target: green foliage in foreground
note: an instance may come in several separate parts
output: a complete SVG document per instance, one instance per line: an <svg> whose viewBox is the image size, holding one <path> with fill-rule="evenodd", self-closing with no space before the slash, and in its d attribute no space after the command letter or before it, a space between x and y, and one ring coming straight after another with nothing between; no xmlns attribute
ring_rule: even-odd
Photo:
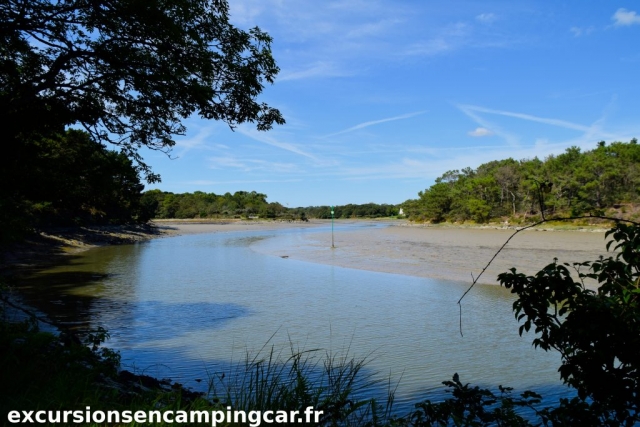
<svg viewBox="0 0 640 427"><path fill-rule="evenodd" d="M612 208L616 209L615 213L631 219L640 217L634 206L640 203L640 146L635 138L628 143L614 142L608 145L601 141L594 150L582 152L577 146L569 148L558 156L551 155L542 161L537 158L521 160L508 159L488 162L475 169L450 170L437 179L434 185L418 194L418 199L408 200L402 205L405 214L412 220L437 222L448 221L454 222L471 221L482 223L495 219L504 218L517 222L532 216L540 218L540 191L544 192L544 209L546 215L568 215L601 214Z"/></svg>
<svg viewBox="0 0 640 427"><path fill-rule="evenodd" d="M179 391L173 392L153 390L143 393L132 393L106 386L105 378L113 378L118 356L110 351L103 352L98 345L104 336L104 330L93 336L90 348L77 345L63 345L59 339L30 330L27 326L2 324L0 330L0 361L6 374L0 390L0 409L63 409L90 406L97 409L215 409L229 405L235 409L252 410L298 410L310 405L325 412L321 425L342 426L399 426L412 427L445 426L633 426L640 423L640 226L618 225L606 234L614 238L615 255L594 261L567 265L554 262L532 276L525 276L514 269L499 276L500 282L518 297L513 305L516 318L522 323L518 333L535 332L533 344L545 350L557 350L563 359L559 371L563 381L577 393L575 397L561 399L555 406L542 407L542 396L529 391L513 397L509 388L500 386L497 390L482 389L462 382L456 373L445 385L451 396L443 401L418 403L411 413L393 415L393 392L383 401L365 397L373 385L363 370L367 362L346 358L339 359L330 356L320 361L310 352L291 351L291 356L282 358L272 350L266 357L249 358L234 371L211 375L209 395L193 400L183 400ZM600 286L597 291L587 290L582 281L586 279L598 280ZM577 270L577 281L570 273L571 268Z"/></svg>
<svg viewBox="0 0 640 427"><path fill-rule="evenodd" d="M581 403L589 402L591 413L599 418L602 425L614 425L632 420L640 422L640 227L619 225L606 233L615 239L606 245L608 249L615 243L616 256L571 266L578 272L579 280L575 281L571 276L568 264L550 264L534 276L527 277L514 269L499 276L499 282L519 297L513 306L517 319L524 322L520 328L520 334L533 328L537 336L533 341L534 346L547 350L554 349L561 353L562 364L559 370L562 381L576 389ZM583 279L596 279L600 285L597 291L585 289Z"/></svg>

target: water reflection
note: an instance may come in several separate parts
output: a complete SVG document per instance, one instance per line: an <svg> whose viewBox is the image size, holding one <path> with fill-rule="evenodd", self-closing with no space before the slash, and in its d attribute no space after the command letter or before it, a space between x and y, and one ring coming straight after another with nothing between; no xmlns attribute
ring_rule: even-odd
<svg viewBox="0 0 640 427"><path fill-rule="evenodd" d="M32 302L40 300L40 306L59 321L77 323L88 328L103 326L111 332L110 345L121 351L124 365L152 375L172 378L195 388L204 387L198 380L230 369L246 357L271 348L287 352L290 348L351 355L369 359L367 370L381 380L402 378L396 394L399 407L405 408L428 392L442 393L442 382L458 372L462 380L479 385L508 385L519 391L531 388L556 396L567 392L558 380L559 355L532 349L531 336L519 337L511 308L513 297L504 289L493 286L478 286L465 300L463 318L464 337L460 336L457 300L469 284L342 268L268 256L251 251L248 246L258 240L288 233L291 241L295 241L298 233L314 233L310 229L192 235L157 240L137 245L98 248L71 259L69 263L35 275L26 284ZM387 390L382 386L375 392L384 394Z"/></svg>

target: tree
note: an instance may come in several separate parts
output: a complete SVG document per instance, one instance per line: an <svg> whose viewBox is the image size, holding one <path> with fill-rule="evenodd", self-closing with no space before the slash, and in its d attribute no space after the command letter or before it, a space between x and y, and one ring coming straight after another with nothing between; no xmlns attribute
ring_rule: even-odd
<svg viewBox="0 0 640 427"><path fill-rule="evenodd" d="M285 122L279 111L256 100L266 83L272 83L279 70L271 54L271 38L257 27L245 32L229 24L228 3L223 0L7 0L0 3L0 115L3 119L4 152L0 164L0 205L3 224L7 223L7 212L20 216L25 190L33 183L24 181L33 167L33 160L41 156L39 141L61 135L70 127L84 128L98 144L113 144L138 164L147 181L156 183L159 179L144 162L138 150L144 147L168 152L175 143L173 138L186 132L182 120L196 113L204 118L224 121L232 128L243 122L255 122L259 131Z"/></svg>
<svg viewBox="0 0 640 427"><path fill-rule="evenodd" d="M223 120L231 126L246 122L256 122L259 130L269 130L273 123L285 123L279 111L255 100L266 82L272 83L279 70L270 52L271 37L257 28L245 32L229 24L228 2L220 0L152 0L148 1L84 0L8 0L0 5L2 67L0 71L0 108L11 138L24 140L28 135L47 133L72 125L82 125L97 141L116 143L130 156L140 160L137 149L143 146L165 150L174 145L173 136L186 131L180 120L196 113L207 119Z"/></svg>
<svg viewBox="0 0 640 427"><path fill-rule="evenodd" d="M450 183L438 182L425 191L420 193L420 198L423 199L426 214L428 219L434 222L440 222L444 220L449 212L452 204L451 187Z"/></svg>
<svg viewBox="0 0 640 427"><path fill-rule="evenodd" d="M148 220L148 213L143 212L141 204L141 193L143 186L140 181L139 172L128 157L121 153L110 150L92 140L86 132L77 130L69 130L63 134L37 142L38 156L32 160L30 175L24 178L32 185L23 195L31 223L35 225L65 225L87 223L123 223Z"/></svg>

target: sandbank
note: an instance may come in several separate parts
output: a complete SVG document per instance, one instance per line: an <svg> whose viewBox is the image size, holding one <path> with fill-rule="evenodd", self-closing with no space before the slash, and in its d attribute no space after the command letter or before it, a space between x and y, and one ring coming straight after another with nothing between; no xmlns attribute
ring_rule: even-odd
<svg viewBox="0 0 640 427"><path fill-rule="evenodd" d="M303 233L294 240L282 239L279 243L278 238L255 243L252 247L256 251L285 258L373 271L456 281L472 282L472 277L477 277L492 257L515 231L511 229L495 229L392 226L383 228L375 227L334 233L335 248L331 249L331 232ZM604 232L564 231L532 231L527 230L517 234L480 277L479 284L498 284L497 275L514 267L520 272L531 275L558 258L559 262L571 263L596 260L601 255L607 256ZM587 283L588 287L594 288L596 283Z"/></svg>
<svg viewBox="0 0 640 427"><path fill-rule="evenodd" d="M322 221L276 221L254 220L205 220L201 219L193 220L178 220L174 219L160 220L157 219L150 222L165 236L169 236L195 234L206 233L231 232L258 230L273 230L287 228L311 228L326 224Z"/></svg>

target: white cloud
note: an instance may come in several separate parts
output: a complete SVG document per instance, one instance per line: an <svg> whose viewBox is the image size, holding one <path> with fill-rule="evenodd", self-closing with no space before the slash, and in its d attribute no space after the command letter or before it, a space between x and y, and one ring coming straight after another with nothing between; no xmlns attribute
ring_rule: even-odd
<svg viewBox="0 0 640 427"><path fill-rule="evenodd" d="M387 122L399 120L406 119L419 115L426 113L426 111L418 111L420 112L415 112L393 117L372 121L364 122L344 130L334 133L325 136L325 138L334 136L346 133L365 128L371 126Z"/></svg>
<svg viewBox="0 0 640 427"><path fill-rule="evenodd" d="M538 151L536 155L544 155L563 151L560 147L578 146L584 148L592 148L594 141L602 140L619 141L629 140L630 138L627 132L623 133L613 133L605 131L603 127L605 120L606 114L594 122L589 126L582 125L558 119L539 117L527 114L498 110L489 109L484 107L465 105L457 105L459 109L482 127L492 130L497 135L504 138L506 142L513 146L509 149L520 151L525 148L519 142L518 136L504 131L495 125L486 121L479 113L497 115L516 118L577 131L581 132L580 136L560 142L550 142L546 139L536 138L533 148Z"/></svg>
<svg viewBox="0 0 640 427"><path fill-rule="evenodd" d="M237 131L246 136L250 137L250 138L268 145L274 146L293 153L315 160L319 160L315 156L311 154L304 151L295 145L290 143L284 142L279 141L263 132L258 131L254 129L249 128L245 126L241 125L236 128Z"/></svg>
<svg viewBox="0 0 640 427"><path fill-rule="evenodd" d="M466 22L458 22L439 29L429 38L415 42L409 45L404 49L399 51L403 56L434 56L467 48L483 49L486 48L503 48L521 42L515 37L507 38L483 27Z"/></svg>
<svg viewBox="0 0 640 427"><path fill-rule="evenodd" d="M264 183L277 183L296 182L300 182L302 179L287 179L283 180L265 179L259 179L255 180L235 180L223 181L203 180L199 180L189 181L185 183L189 185L204 186L225 185L234 184L241 184Z"/></svg>
<svg viewBox="0 0 640 427"><path fill-rule="evenodd" d="M312 78L344 77L352 75L351 73L341 70L331 62L319 61L310 65L306 68L294 71L285 70L280 72L277 81L280 82L292 80L298 80Z"/></svg>
<svg viewBox="0 0 640 427"><path fill-rule="evenodd" d="M619 8L614 14L611 19L615 21L614 24L616 26L629 26L635 24L640 24L640 18L635 11L629 11L624 8Z"/></svg>
<svg viewBox="0 0 640 427"><path fill-rule="evenodd" d="M449 41L441 37L440 37L413 44L406 49L404 53L407 55L419 55L430 56L445 52L453 49L453 44Z"/></svg>
<svg viewBox="0 0 640 427"><path fill-rule="evenodd" d="M482 128L492 129L493 133L504 139L511 147L516 147L520 145L519 137L518 136L503 130L502 128L495 124L490 122L476 113L479 107L470 106L466 105L456 105L460 110Z"/></svg>
<svg viewBox="0 0 640 427"><path fill-rule="evenodd" d="M445 52L446 51L453 50L468 44L471 38L472 28L468 23L458 22L442 29L436 37L416 44L412 46L408 53L415 55L424 55L429 56Z"/></svg>
<svg viewBox="0 0 640 427"><path fill-rule="evenodd" d="M486 128L480 127L479 127L474 130L469 132L468 131L468 135L475 137L481 137L493 135L492 131Z"/></svg>
<svg viewBox="0 0 640 427"><path fill-rule="evenodd" d="M194 136L184 137L176 140L176 144L174 148L176 157L178 158L183 157L192 150L196 150L219 151L228 149L229 147L223 144L211 142L213 138L215 126L194 126L197 132L190 131L189 134Z"/></svg>
<svg viewBox="0 0 640 427"><path fill-rule="evenodd" d="M517 118L529 121L537 122L580 131L589 131L591 127L562 120L550 118L544 118L531 115L513 112L489 109L482 107L467 105L461 105L460 108L479 112L507 116Z"/></svg>
<svg viewBox="0 0 640 427"><path fill-rule="evenodd" d="M257 159L242 159L230 156L225 157L210 157L209 160L211 169L232 168L241 170L245 172L256 171L260 171L272 173L292 173L301 171L296 164L291 163L273 162Z"/></svg>
<svg viewBox="0 0 640 427"><path fill-rule="evenodd" d="M217 169L221 167L236 168L245 170L249 169L248 164L245 162L233 157L210 157L209 160L212 163L211 168Z"/></svg>
<svg viewBox="0 0 640 427"><path fill-rule="evenodd" d="M592 26L584 28L574 26L570 28L570 32L572 32L575 37L579 37L584 35L588 35L594 31L596 29Z"/></svg>
<svg viewBox="0 0 640 427"><path fill-rule="evenodd" d="M350 38L371 37L382 35L388 31L392 27L402 22L402 20L398 19L386 19L375 22L366 23L355 27L347 32L346 37Z"/></svg>
<svg viewBox="0 0 640 427"><path fill-rule="evenodd" d="M480 22L486 24L490 24L496 21L497 20L497 16L493 13L483 13L481 14L476 16L475 19Z"/></svg>

